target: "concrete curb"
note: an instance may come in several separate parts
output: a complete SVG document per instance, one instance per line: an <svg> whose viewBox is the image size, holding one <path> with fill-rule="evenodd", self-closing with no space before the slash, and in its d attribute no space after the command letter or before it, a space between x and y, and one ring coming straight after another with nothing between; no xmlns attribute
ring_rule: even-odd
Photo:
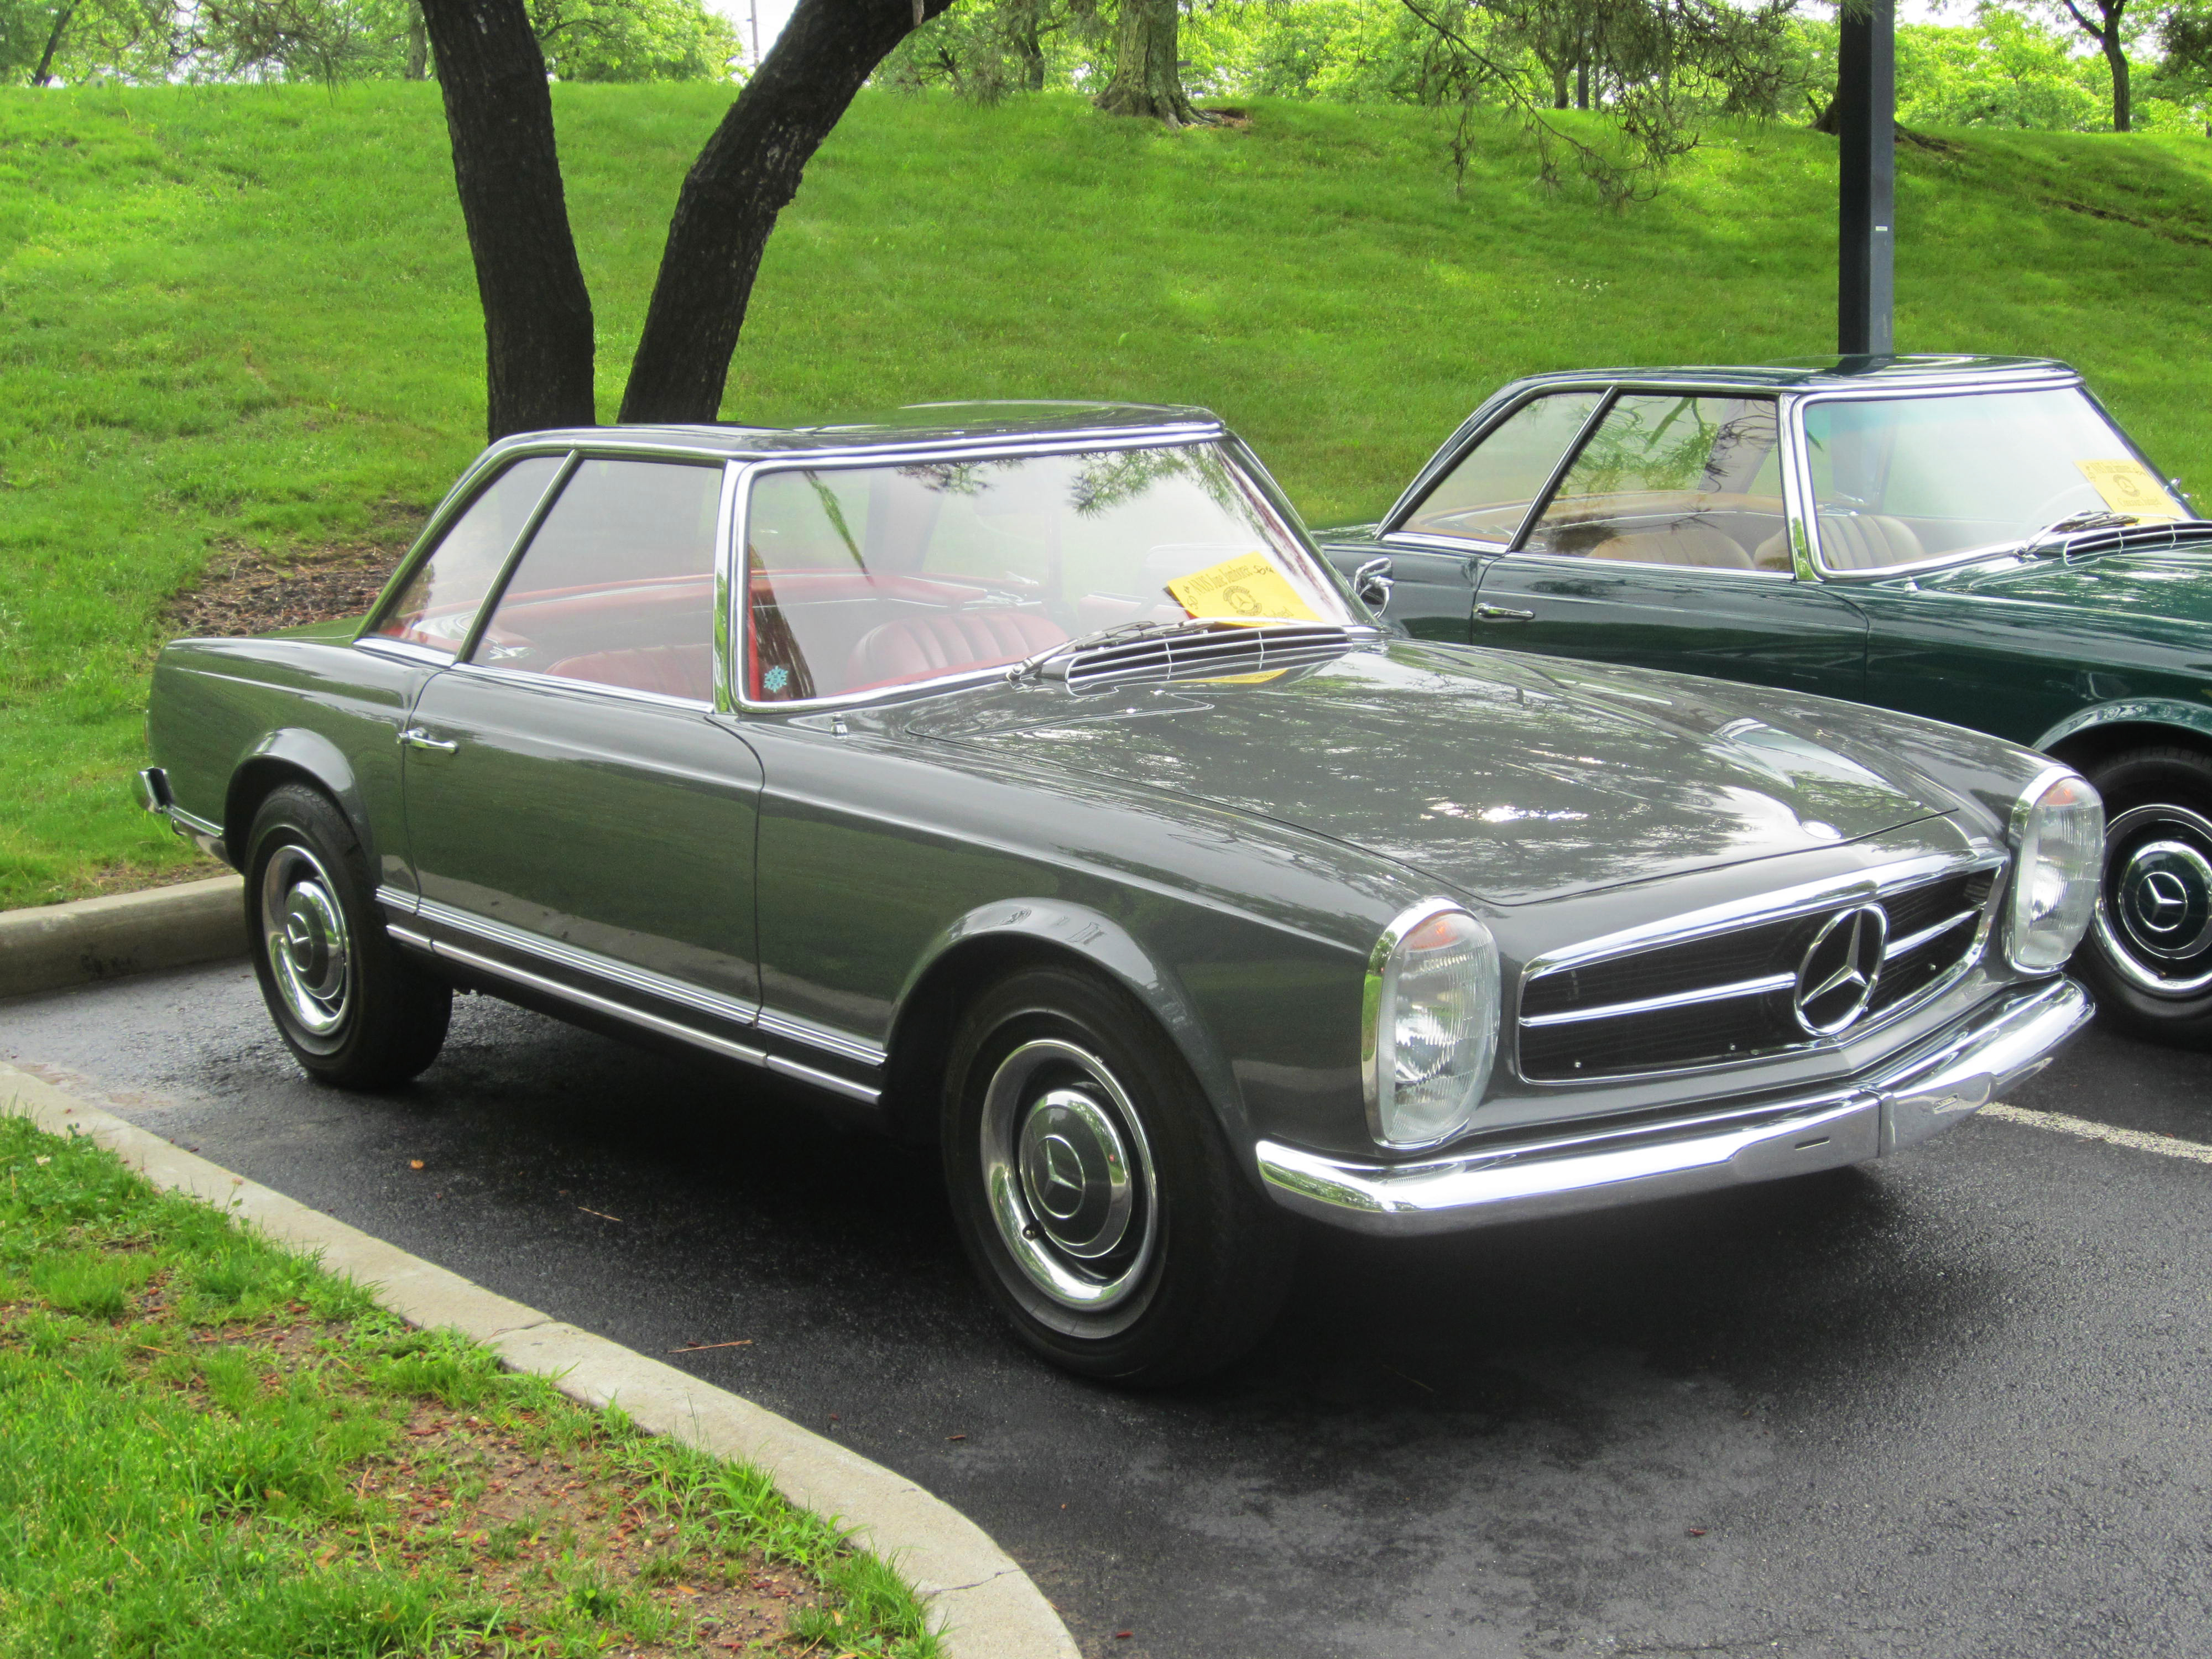
<svg viewBox="0 0 2212 1659"><path fill-rule="evenodd" d="M84 1133L157 1185L213 1203L283 1244L318 1254L324 1266L374 1288L381 1304L418 1327L451 1327L495 1350L511 1368L546 1376L570 1397L594 1408L617 1402L639 1426L763 1468L791 1500L854 1528L926 1595L953 1659L1080 1659L1072 1636L1027 1574L974 1522L915 1483L746 1400L494 1292L198 1157L9 1065L0 1061L0 1105L52 1133Z"/></svg>
<svg viewBox="0 0 2212 1659"><path fill-rule="evenodd" d="M240 877L227 875L166 887L59 904L0 912L0 999L131 974L240 956L247 950Z"/></svg>

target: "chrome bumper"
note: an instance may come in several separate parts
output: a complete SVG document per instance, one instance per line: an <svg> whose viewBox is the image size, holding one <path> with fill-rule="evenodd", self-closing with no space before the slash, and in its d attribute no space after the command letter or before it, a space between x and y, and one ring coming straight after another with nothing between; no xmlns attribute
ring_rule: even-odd
<svg viewBox="0 0 2212 1659"><path fill-rule="evenodd" d="M2093 1017L2094 1003L2081 987L2064 978L2012 992L1978 1009L1956 1029L1843 1088L1822 1095L1626 1128L1574 1130L1507 1146L1473 1147L1445 1158L1395 1165L1348 1162L1263 1140L1256 1149L1261 1174L1273 1197L1285 1206L1358 1232L1415 1236L1603 1207L1803 1174L1868 1161L1926 1139L1977 1110L2005 1089L2039 1071Z"/></svg>

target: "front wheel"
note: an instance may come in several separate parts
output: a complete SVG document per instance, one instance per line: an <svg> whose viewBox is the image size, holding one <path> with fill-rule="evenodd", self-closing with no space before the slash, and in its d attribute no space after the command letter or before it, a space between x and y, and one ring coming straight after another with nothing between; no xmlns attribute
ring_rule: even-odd
<svg viewBox="0 0 2212 1659"><path fill-rule="evenodd" d="M2103 878L2090 934L2074 960L2076 969L2091 984L2101 1007L2118 1021L2142 1033L2196 1046L2212 1046L2212 760L2189 748L2159 746L2126 751L2084 769L2106 804Z"/></svg>
<svg viewBox="0 0 2212 1659"><path fill-rule="evenodd" d="M329 799L305 786L287 785L272 791L257 811L248 837L246 892L250 948L260 989L279 1032L300 1065L318 1080L340 1087L369 1089L404 1082L427 1067L439 1053L448 1027L452 994L450 986L406 960L388 939L375 908L365 857L349 822Z"/></svg>
<svg viewBox="0 0 2212 1659"><path fill-rule="evenodd" d="M1238 1170L1212 1109L1183 1059L1144 1010L1117 988L1068 969L1035 969L1015 973L979 997L964 1014L954 1042L945 1093L942 1149L956 1222L967 1251L991 1297L1026 1344L1066 1370L1128 1386L1160 1387L1217 1370L1242 1355L1267 1328L1281 1303L1296 1251L1291 1224Z"/></svg>

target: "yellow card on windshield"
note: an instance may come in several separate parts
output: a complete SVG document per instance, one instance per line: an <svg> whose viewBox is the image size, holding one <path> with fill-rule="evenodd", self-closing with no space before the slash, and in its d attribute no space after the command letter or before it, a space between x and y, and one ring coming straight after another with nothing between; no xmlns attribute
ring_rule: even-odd
<svg viewBox="0 0 2212 1659"><path fill-rule="evenodd" d="M2148 467L2133 459L2077 460L2074 463L2112 511L2146 519L2177 519L2184 516L2181 508Z"/></svg>
<svg viewBox="0 0 2212 1659"><path fill-rule="evenodd" d="M1192 617L1249 623L1280 620L1319 621L1317 615L1296 592L1265 554L1255 550L1165 584L1167 590Z"/></svg>

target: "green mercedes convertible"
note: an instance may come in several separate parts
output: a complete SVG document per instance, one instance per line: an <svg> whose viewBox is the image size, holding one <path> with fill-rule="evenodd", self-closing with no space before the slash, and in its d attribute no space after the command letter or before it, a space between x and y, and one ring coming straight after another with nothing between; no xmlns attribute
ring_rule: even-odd
<svg viewBox="0 0 2212 1659"><path fill-rule="evenodd" d="M1265 1328L1284 1289L1297 1215L1371 1232L1422 1233L1795 1175L1886 1157L1962 1120L2078 1030L2092 1005L2062 970L2090 920L2102 812L2077 774L2010 744L1901 715L1686 678L1386 639L1313 545L1251 454L1201 410L969 404L823 430L607 428L503 441L467 471L367 617L268 637L172 643L153 677L148 804L242 872L256 971L278 1032L310 1074L342 1087L390 1086L434 1063L457 987L732 1063L722 1111L754 1067L809 1085L821 1108L939 1145L955 1219L986 1288L1020 1335L1058 1364L1126 1382L1159 1382L1226 1361Z"/></svg>
<svg viewBox="0 0 2212 1659"><path fill-rule="evenodd" d="M2212 1042L2212 523L2203 522L2067 367L2054 361L1892 356L1733 368L1613 369L1542 375L1510 384L1481 405L1428 463L1381 522L1322 534L1330 557L1416 636L1703 674L1844 698L1955 722L2031 746L2081 770L2103 794L2110 820L2100 902L2078 968L2108 1010L2142 1030Z"/></svg>

